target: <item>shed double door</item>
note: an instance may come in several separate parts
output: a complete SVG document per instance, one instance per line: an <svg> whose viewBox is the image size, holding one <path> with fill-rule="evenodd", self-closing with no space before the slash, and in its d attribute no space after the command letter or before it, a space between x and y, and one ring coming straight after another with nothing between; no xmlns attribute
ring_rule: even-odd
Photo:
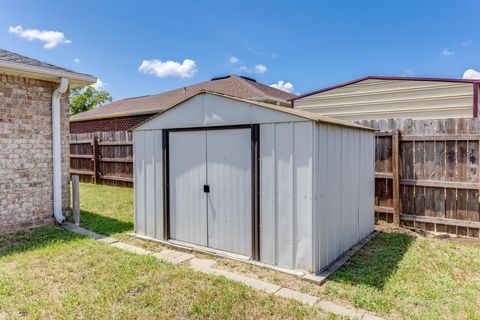
<svg viewBox="0 0 480 320"><path fill-rule="evenodd" d="M252 184L251 163L251 129L226 129L225 130L173 131L169 132L169 156L170 238L179 241L226 251L246 256L252 256L252 225L251 188Z"/></svg>

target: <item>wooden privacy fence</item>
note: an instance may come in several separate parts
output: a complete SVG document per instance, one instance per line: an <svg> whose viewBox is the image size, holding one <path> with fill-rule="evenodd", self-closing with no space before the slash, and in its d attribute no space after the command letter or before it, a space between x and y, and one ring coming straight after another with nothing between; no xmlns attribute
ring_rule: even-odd
<svg viewBox="0 0 480 320"><path fill-rule="evenodd" d="M412 119L397 120L362 121L358 123L381 130L376 137L376 158L375 211L376 219L385 220L429 231L445 232L464 236L479 237L480 223L479 198L480 181L479 168L479 154L480 128L478 119L410 120Z"/></svg>
<svg viewBox="0 0 480 320"><path fill-rule="evenodd" d="M104 184L116 186L122 186L133 187L133 145L131 132L99 132L97 133L71 134L70 151L70 174L79 176L81 182L86 182Z"/></svg>

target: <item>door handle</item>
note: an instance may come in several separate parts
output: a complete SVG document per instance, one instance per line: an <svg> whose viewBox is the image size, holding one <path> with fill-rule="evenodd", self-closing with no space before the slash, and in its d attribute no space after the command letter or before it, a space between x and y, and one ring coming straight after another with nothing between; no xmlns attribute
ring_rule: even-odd
<svg viewBox="0 0 480 320"><path fill-rule="evenodd" d="M205 193L209 193L210 191L210 186L208 185L204 185L204 187L203 188Z"/></svg>

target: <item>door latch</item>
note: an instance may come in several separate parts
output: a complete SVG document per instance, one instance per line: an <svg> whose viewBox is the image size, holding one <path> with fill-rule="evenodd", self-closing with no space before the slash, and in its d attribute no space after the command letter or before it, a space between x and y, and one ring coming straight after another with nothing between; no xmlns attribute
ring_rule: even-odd
<svg viewBox="0 0 480 320"><path fill-rule="evenodd" d="M204 185L204 187L203 188L205 193L209 193L210 191L210 186L208 185Z"/></svg>

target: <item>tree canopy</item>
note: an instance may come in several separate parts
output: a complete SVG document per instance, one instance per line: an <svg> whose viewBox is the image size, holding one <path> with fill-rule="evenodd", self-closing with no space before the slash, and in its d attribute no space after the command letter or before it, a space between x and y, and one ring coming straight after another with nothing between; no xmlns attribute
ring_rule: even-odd
<svg viewBox="0 0 480 320"><path fill-rule="evenodd" d="M100 106L113 100L112 96L106 91L101 90L97 90L90 86L85 87L71 90L70 95L70 115L72 115L92 109L92 108Z"/></svg>

